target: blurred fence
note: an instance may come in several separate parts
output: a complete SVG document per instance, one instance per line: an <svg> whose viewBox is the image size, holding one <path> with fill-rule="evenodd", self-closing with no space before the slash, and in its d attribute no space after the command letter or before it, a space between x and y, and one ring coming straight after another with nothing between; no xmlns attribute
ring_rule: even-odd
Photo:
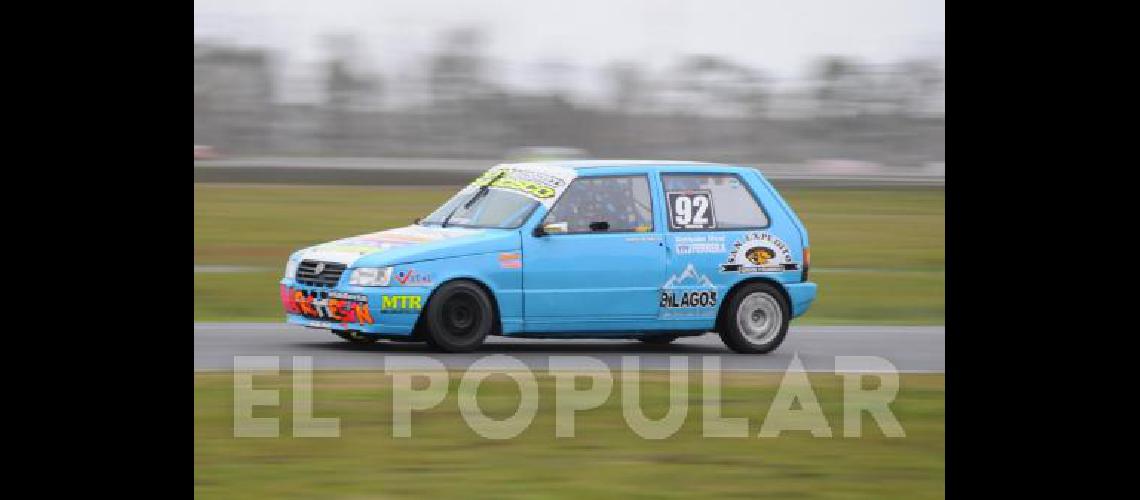
<svg viewBox="0 0 1140 500"><path fill-rule="evenodd" d="M195 161L194 182L220 182L349 185L458 185L468 183L480 172L499 162L492 160L409 158L302 158L246 157L240 158ZM776 164L748 165L758 169L775 184L838 187L942 187L945 183L944 165L934 164L924 167L885 167L872 164Z"/></svg>
<svg viewBox="0 0 1140 500"><path fill-rule="evenodd" d="M659 69L636 61L618 61L603 68L549 65L515 71L509 62L492 58L481 42L486 34L462 30L442 34L439 45L425 54L411 55L407 71L384 74L369 69L370 57L359 56L364 43L344 36L321 62L297 74L281 70L288 55L265 49L200 42L195 44L194 144L213 147L222 156L427 158L480 159L492 162L519 147L548 146L578 148L590 156L612 158L697 159L732 163L765 162L794 164L827 157L889 165L919 165L944 161L944 88L941 61L920 59L875 65L840 56L821 57L807 74L777 81L763 71L717 55L680 55ZM543 84L533 88L506 83L504 73L528 75ZM595 92L574 90L569 81L588 81ZM354 163L337 158L335 169L346 170Z"/></svg>

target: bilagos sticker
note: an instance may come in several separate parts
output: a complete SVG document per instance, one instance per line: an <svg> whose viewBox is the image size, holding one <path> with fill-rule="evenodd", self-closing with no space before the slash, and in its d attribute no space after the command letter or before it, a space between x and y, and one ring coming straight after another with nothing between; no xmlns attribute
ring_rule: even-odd
<svg viewBox="0 0 1140 500"><path fill-rule="evenodd" d="M661 290L659 307L663 316L675 316L688 314L693 315L710 314L710 309L718 305L718 292L716 287L707 276L700 274L695 268L693 264L689 263L680 275L674 275L662 285Z"/></svg>

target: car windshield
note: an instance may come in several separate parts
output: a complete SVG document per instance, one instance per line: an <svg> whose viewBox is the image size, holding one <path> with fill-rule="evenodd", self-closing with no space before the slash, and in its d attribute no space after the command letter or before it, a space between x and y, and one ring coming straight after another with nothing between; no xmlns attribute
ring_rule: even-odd
<svg viewBox="0 0 1140 500"><path fill-rule="evenodd" d="M421 221L425 225L442 225L446 220L447 226L493 228L517 228L531 215L538 202L526 196L508 191L492 188L468 207L464 205L479 194L478 190L465 190L457 194Z"/></svg>

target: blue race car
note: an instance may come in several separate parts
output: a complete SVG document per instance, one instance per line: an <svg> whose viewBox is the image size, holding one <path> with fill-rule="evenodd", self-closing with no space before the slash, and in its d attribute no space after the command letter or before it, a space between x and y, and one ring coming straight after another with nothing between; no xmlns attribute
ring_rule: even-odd
<svg viewBox="0 0 1140 500"><path fill-rule="evenodd" d="M465 352L477 349L488 335L560 338L633 338L661 345L685 336L717 331L728 347L742 353L767 353L784 340L790 319L805 314L816 296L816 284L807 281L810 260L807 232L791 208L756 169L733 166L686 162L594 160L496 165L415 225L337 240L298 251L290 257L279 289L289 323L327 329L352 342L373 342L382 339L425 341L446 352Z"/></svg>

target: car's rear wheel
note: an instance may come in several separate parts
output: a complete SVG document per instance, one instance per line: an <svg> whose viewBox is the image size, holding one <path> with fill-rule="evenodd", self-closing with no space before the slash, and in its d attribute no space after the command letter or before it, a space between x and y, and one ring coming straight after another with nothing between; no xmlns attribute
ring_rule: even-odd
<svg viewBox="0 0 1140 500"><path fill-rule="evenodd" d="M783 341L786 335L790 319L790 309L783 295L774 285L767 283L750 283L742 288L733 296L720 320L719 333L724 343L732 350L741 353L767 353L777 348Z"/></svg>
<svg viewBox="0 0 1140 500"><path fill-rule="evenodd" d="M676 335L655 335L651 336L639 337L638 340L644 343L652 345L665 345L669 344L680 337Z"/></svg>
<svg viewBox="0 0 1140 500"><path fill-rule="evenodd" d="M426 311L428 344L447 352L469 352L478 348L493 329L495 318L493 304L490 298L481 287L469 281L454 281L441 286L430 300Z"/></svg>

